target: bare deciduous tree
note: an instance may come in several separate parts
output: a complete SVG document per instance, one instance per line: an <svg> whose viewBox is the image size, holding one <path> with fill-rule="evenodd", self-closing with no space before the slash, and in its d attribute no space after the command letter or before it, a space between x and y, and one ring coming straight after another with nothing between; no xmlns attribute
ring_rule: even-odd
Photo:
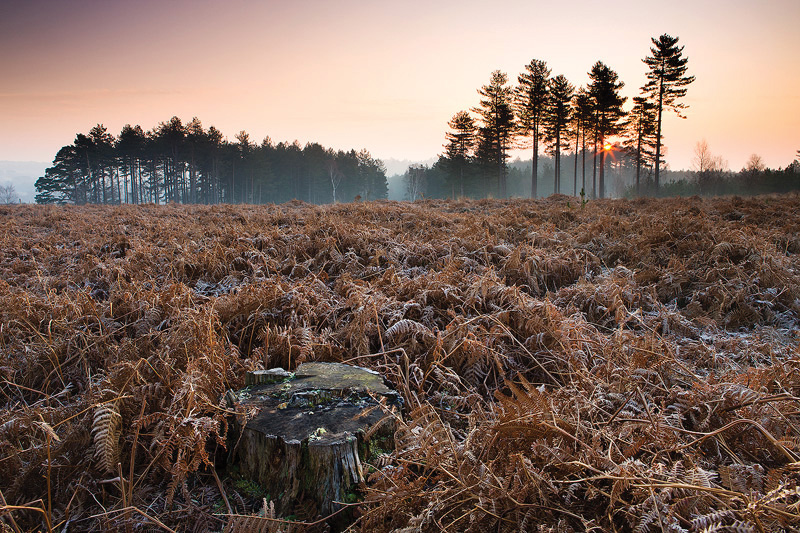
<svg viewBox="0 0 800 533"><path fill-rule="evenodd" d="M405 181L408 200L414 201L422 197L425 190L426 174L426 168L421 165L410 165L404 177Z"/></svg>
<svg viewBox="0 0 800 533"><path fill-rule="evenodd" d="M330 159L326 165L332 189L332 195L333 203L337 202L336 192L338 187L341 182L343 175L339 170L335 159Z"/></svg>
<svg viewBox="0 0 800 533"><path fill-rule="evenodd" d="M713 155L706 140L704 139L696 143L694 156L692 162L692 169L697 173L716 171L723 171L728 164L721 157Z"/></svg>
<svg viewBox="0 0 800 533"><path fill-rule="evenodd" d="M750 156L742 171L749 173L755 173L763 171L766 167L761 156L755 153Z"/></svg>
<svg viewBox="0 0 800 533"><path fill-rule="evenodd" d="M18 202L18 196L13 184L9 184L4 186L0 185L0 204L10 204Z"/></svg>
<svg viewBox="0 0 800 533"><path fill-rule="evenodd" d="M713 155L706 140L704 139L696 143L694 156L692 160L692 168L696 175L700 188L700 193L710 193L714 183L720 179L727 166L727 162L720 156Z"/></svg>

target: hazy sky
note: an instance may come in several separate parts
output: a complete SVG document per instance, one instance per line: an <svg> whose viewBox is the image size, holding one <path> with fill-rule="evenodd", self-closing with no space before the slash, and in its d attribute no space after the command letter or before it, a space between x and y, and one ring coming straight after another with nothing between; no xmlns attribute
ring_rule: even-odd
<svg viewBox="0 0 800 533"><path fill-rule="evenodd" d="M642 0L541 2L533 0L515 2L410 0L398 1L284 0L280 1L150 0L1 0L0 5L0 160L51 161L59 148L100 122L116 135L126 122L149 129L177 114L185 122L197 115L206 127L214 125L230 139L242 129L254 139L314 141L335 148L366 148L380 158L425 159L440 154L448 121L457 111L478 105L477 89L499 68L514 80L531 58L546 60L554 74L564 74L576 87L587 83L587 71L599 59L618 72L628 98L636 95L647 70L641 59L649 53L650 39L664 33L679 37L696 82L689 87L687 120L669 118L665 123L666 160L672 168L688 168L696 142L703 139L737 171L753 152L761 155L769 167L786 166L800 147L800 0L675 0L671 2Z"/></svg>

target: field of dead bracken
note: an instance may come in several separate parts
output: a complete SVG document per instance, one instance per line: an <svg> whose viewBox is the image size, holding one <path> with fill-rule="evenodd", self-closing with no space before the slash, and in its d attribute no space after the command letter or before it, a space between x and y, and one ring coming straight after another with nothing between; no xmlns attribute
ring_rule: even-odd
<svg viewBox="0 0 800 533"><path fill-rule="evenodd" d="M0 531L328 531L331 523L298 500L290 517L276 517L268 489L242 479L225 463L230 449L225 391L243 388L246 370L288 368L310 361L346 362L379 371L405 400L393 445L367 466L368 481L348 508L352 531L533 531L742 532L795 531L800 527L800 195L753 198L579 201L559 195L545 200L382 202L314 206L298 202L269 206L0 206Z"/></svg>

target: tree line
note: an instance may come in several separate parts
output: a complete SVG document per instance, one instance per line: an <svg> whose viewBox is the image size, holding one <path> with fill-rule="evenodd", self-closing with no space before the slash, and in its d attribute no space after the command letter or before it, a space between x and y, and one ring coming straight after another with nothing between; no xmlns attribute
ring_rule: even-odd
<svg viewBox="0 0 800 533"><path fill-rule="evenodd" d="M578 89L562 75L552 76L550 68L544 60L533 59L518 77L516 85L510 85L508 75L498 70L492 73L489 82L478 90L480 98L478 107L456 113L449 122L444 152L431 169L411 168L405 177L410 196L419 191L421 181L432 189L450 191L451 196L508 196L509 149L527 147L531 149L530 197L539 197L539 174L540 148L553 157L552 192L578 194L578 189L593 197L605 197L607 190L606 175L608 154L624 159L635 167L636 187L639 191L647 179L657 191L663 166L663 144L662 121L664 111L674 111L680 116L686 106L680 102L695 78L687 74L688 59L678 44L679 38L665 34L651 40L650 54L643 59L648 68L645 82L630 111L622 109L627 99L619 94L624 85L617 73L601 61L597 61L588 73L590 83ZM572 187L562 181L568 170L563 168L562 154L572 151Z"/></svg>
<svg viewBox="0 0 800 533"><path fill-rule="evenodd" d="M713 153L705 141L699 141L689 169L674 170L661 168L661 185L656 189L651 175L636 188L636 164L621 144L615 143L610 151L606 166L606 185L613 196L631 198L639 196L661 197L738 195L743 196L800 191L800 150L787 165L775 169L767 168L760 156L753 153L740 171L731 170L723 158ZM441 159L431 166L412 165L391 192L396 198L451 198L462 196L455 187L461 183L451 180L453 176L444 169ZM531 197L532 160L515 160L508 162L506 171L508 197ZM544 154L539 157L538 195L544 197L555 193L554 183L555 159L553 155ZM563 154L561 164L574 176L573 170L577 165L579 180L584 167L580 151ZM486 183L468 182L471 197L493 197L495 189L491 181ZM580 183L566 183L567 194L580 190ZM585 162L586 177L591 177L593 168L591 156ZM484 185L482 192L478 185Z"/></svg>
<svg viewBox="0 0 800 533"><path fill-rule="evenodd" d="M687 196L698 195L711 196L734 195L745 196L774 193L783 193L800 190L800 150L797 151L794 160L782 168L774 169L767 168L760 156L752 154L739 172L728 169L728 164L721 156L714 154L706 141L702 140L696 144L690 172L676 173L673 179L666 183L657 191L652 191L652 196ZM633 196L635 191L628 189L625 196Z"/></svg>
<svg viewBox="0 0 800 533"><path fill-rule="evenodd" d="M296 199L314 203L326 203L359 198L370 199L386 198L387 194L386 170L381 160L373 158L367 150L336 151L311 142L302 147L296 142L275 144L267 137L259 144L252 141L248 133L241 131L230 143L214 125L205 130L197 117L185 125L177 116L149 131L144 131L141 126L125 125L116 137L99 123L86 134L78 133L73 143L59 149L51 167L35 182L37 203L112 204L175 203L278 203Z"/></svg>

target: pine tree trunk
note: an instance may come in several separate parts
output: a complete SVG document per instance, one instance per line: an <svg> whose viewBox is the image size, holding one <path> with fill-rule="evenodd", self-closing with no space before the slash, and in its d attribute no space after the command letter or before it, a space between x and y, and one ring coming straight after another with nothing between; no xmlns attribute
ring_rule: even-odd
<svg viewBox="0 0 800 533"><path fill-rule="evenodd" d="M605 148L604 135L600 139L601 154L600 159L600 164L598 184L599 192L599 198L605 198L605 160L606 152Z"/></svg>
<svg viewBox="0 0 800 533"><path fill-rule="evenodd" d="M556 133L556 142L555 165L555 193L560 194L561 192L561 170L560 163L561 165L560 154L560 130L561 129L557 128Z"/></svg>
<svg viewBox="0 0 800 533"><path fill-rule="evenodd" d="M586 176L586 130L585 125L583 129L582 142L582 190L585 194L586 182L585 184Z"/></svg>
<svg viewBox="0 0 800 533"><path fill-rule="evenodd" d="M663 93L664 89L663 84L663 78L660 82L659 94L657 126L656 145L655 177L654 178L656 191L659 187L660 166L661 144L662 115L663 101Z"/></svg>
<svg viewBox="0 0 800 533"><path fill-rule="evenodd" d="M536 199L538 195L537 187L538 173L538 133L536 124L534 124L533 135L533 142L532 171L532 190L531 197Z"/></svg>
<svg viewBox="0 0 800 533"><path fill-rule="evenodd" d="M592 197L593 199L597 198L597 142L596 131L595 136L593 150L593 163L592 184L593 186L592 191Z"/></svg>
<svg viewBox="0 0 800 533"><path fill-rule="evenodd" d="M642 149L642 126L640 123L637 138L637 146L636 169L636 195L637 197L641 196L640 183L640 172L642 156L641 157Z"/></svg>
<svg viewBox="0 0 800 533"><path fill-rule="evenodd" d="M578 159L578 155L580 136L580 129L581 125L579 123L576 132L576 142L574 154L574 168L573 191L573 196L577 196L577 177Z"/></svg>

